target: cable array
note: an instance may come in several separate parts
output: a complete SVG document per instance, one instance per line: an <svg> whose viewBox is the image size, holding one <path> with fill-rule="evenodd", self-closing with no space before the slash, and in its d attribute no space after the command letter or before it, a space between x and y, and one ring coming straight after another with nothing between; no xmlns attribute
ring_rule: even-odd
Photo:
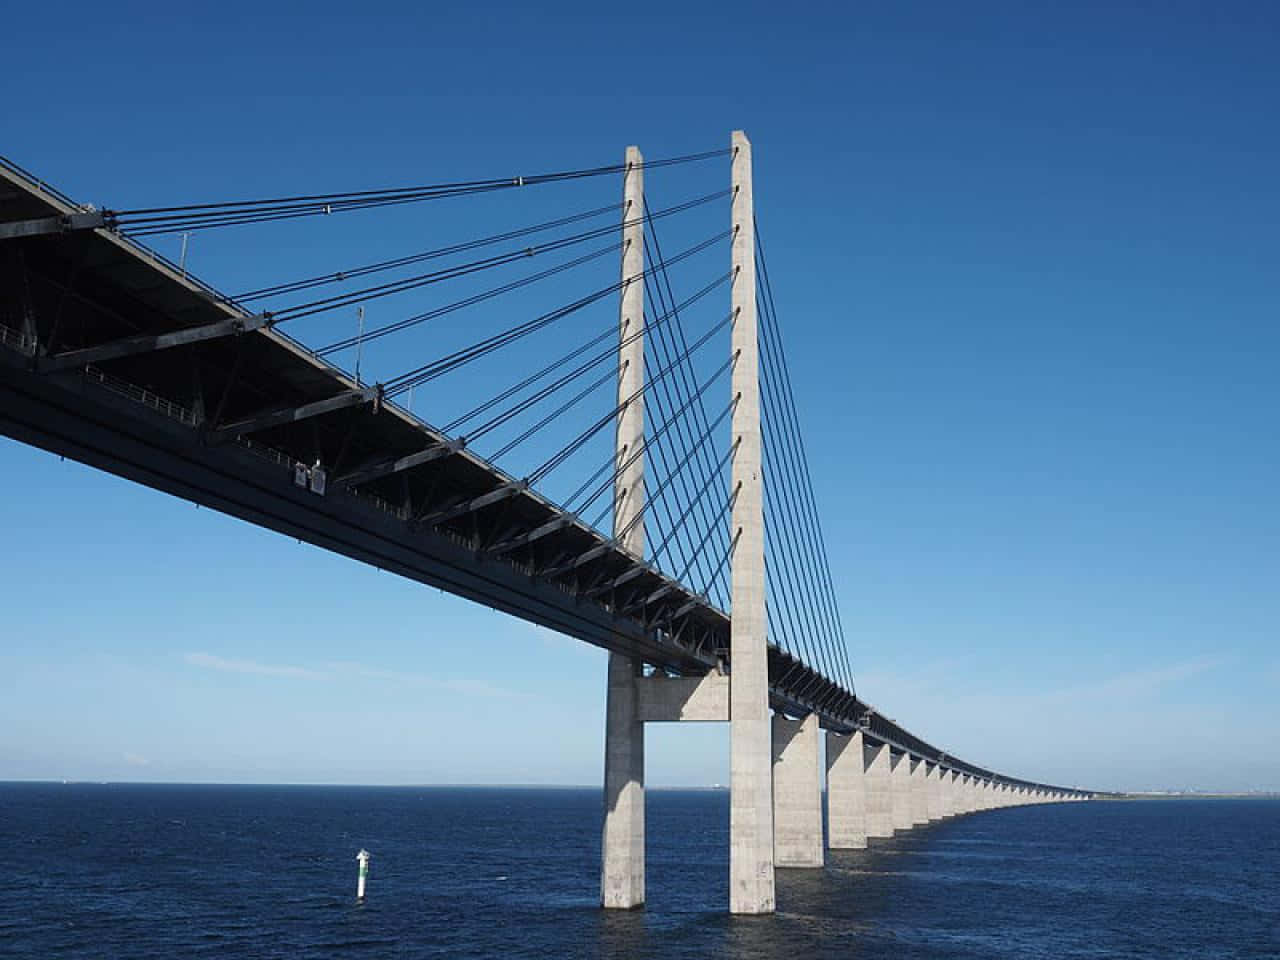
<svg viewBox="0 0 1280 960"><path fill-rule="evenodd" d="M314 348L324 359L395 337L394 368L375 383L378 398L412 403L413 391L443 380L432 410L441 413L440 398L463 400L438 429L457 448L464 446L546 497L551 487L568 491L555 499L564 510L619 544L640 523L646 528L644 561L714 607L731 614L730 561L734 545L730 467L737 445L729 425L739 397L729 395L729 328L736 317L707 304L733 281L733 272L704 266L716 251L726 255L732 229L703 234L685 227L679 244L665 246L659 231L733 194L721 188L662 208L598 202L513 228L249 289L230 299L253 308L268 327L288 323L302 335L313 327L303 321L380 301L392 303L392 319L342 335ZM852 675L760 231L756 228L768 630L774 643L852 692ZM542 174L357 191L111 211L110 223L134 237L253 224L600 178L629 170L623 163ZM638 276L600 282L583 277L615 261L637 226L644 267ZM615 492L619 477L643 457L643 502L624 524L616 520ZM641 385L628 397L608 396L619 381L622 349L643 337ZM645 431L635 449L614 450L612 431L625 409L643 402ZM619 333L616 297L632 283L640 283L645 322L631 333ZM556 293L547 309L479 310L520 290L523 304L545 289ZM642 163L646 171L684 165L729 154L719 150ZM604 569L587 575L587 594L618 586ZM443 323L463 310L475 310L477 322ZM465 399L464 387L483 381L484 395ZM449 284L468 286L448 298L436 294ZM415 298L428 300L405 310L393 306ZM404 496L412 501L413 485L404 477ZM432 323L426 337L411 333Z"/></svg>
<svg viewBox="0 0 1280 960"><path fill-rule="evenodd" d="M268 199L244 200L104 211L110 222L123 232L135 237L268 222L471 195L618 174L626 169L625 164L611 164L589 168L548 173L383 189L280 197ZM729 150L718 150L645 162L644 169L657 169L726 156Z"/></svg>
<svg viewBox="0 0 1280 960"><path fill-rule="evenodd" d="M785 354L761 233L756 223L757 308L760 321L760 348L767 585L767 606L770 633L780 645L843 684L850 693L854 690L851 668L795 400L794 390Z"/></svg>

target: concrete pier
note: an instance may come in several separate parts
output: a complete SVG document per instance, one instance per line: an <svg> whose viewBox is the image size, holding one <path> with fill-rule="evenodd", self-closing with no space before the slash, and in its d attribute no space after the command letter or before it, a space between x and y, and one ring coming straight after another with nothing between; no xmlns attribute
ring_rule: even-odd
<svg viewBox="0 0 1280 960"><path fill-rule="evenodd" d="M637 712L635 681L642 667L638 660L610 652L607 670L603 833L602 837L601 900L603 907L629 909L645 903L644 750L644 726ZM626 340L644 327L643 240L643 158L637 146L627 147L625 158L619 334L620 343L617 390L620 405L644 385L644 337ZM641 455L621 470L615 482L614 534L626 528L643 508L644 487L643 482L644 459ZM644 433L643 393L625 404L617 416L615 454L620 464L642 446ZM623 546L636 556L644 556L644 522L634 523L622 538Z"/></svg>
<svg viewBox="0 0 1280 960"><path fill-rule="evenodd" d="M943 807L942 780L945 772L936 764L930 764L926 771L927 816L930 822L940 821L945 815Z"/></svg>
<svg viewBox="0 0 1280 960"><path fill-rule="evenodd" d="M909 754L899 754L891 758L892 810L892 822L895 832L910 830L914 824L911 811L911 773L912 759Z"/></svg>
<svg viewBox="0 0 1280 960"><path fill-rule="evenodd" d="M763 490L751 144L741 130L732 134L731 268L732 272L731 397L737 398L732 415L733 453L730 472L731 518L731 716L730 753L731 800L730 809L730 912L736 914L772 913L775 908L774 841L765 592Z"/></svg>
<svg viewBox="0 0 1280 960"><path fill-rule="evenodd" d="M833 849L862 849L867 847L867 799L863 736L861 730L845 736L828 731L826 737L828 845Z"/></svg>
<svg viewBox="0 0 1280 960"><path fill-rule="evenodd" d="M819 717L812 713L802 720L793 720L776 713L772 719L772 757L774 840L774 866L808 868L823 866L824 858Z"/></svg>
<svg viewBox="0 0 1280 960"><path fill-rule="evenodd" d="M911 817L913 826L925 825L929 822L928 803L927 760L913 758L910 772L911 786Z"/></svg>
<svg viewBox="0 0 1280 960"><path fill-rule="evenodd" d="M866 800L866 833L868 837L883 838L892 837L894 833L892 771L891 751L889 746L864 744L864 761Z"/></svg>

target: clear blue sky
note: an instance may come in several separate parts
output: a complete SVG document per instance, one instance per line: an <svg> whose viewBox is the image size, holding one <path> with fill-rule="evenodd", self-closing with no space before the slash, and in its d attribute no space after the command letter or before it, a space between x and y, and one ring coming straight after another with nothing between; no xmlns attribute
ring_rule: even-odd
<svg viewBox="0 0 1280 960"><path fill-rule="evenodd" d="M311 4L285 15L267 5L18 5L8 12L0 151L81 199L120 206L491 176L614 162L630 142L654 157L718 147L740 126L755 142L758 197L860 694L954 753L1016 774L1093 787L1280 788L1280 435L1280 275L1276 263L1280 11L1268 3L681 5ZM600 782L604 669L601 651L3 439L0 443L0 778L367 782ZM422 246L420 233L460 239L481 230L461 201L398 215L390 234L352 218L357 256L321 228L195 238L191 267L228 291ZM727 731L712 726L650 729L649 782L698 785L727 779ZM720 185L718 167L665 195L671 200ZM587 203L609 201L617 184L597 184Z"/></svg>

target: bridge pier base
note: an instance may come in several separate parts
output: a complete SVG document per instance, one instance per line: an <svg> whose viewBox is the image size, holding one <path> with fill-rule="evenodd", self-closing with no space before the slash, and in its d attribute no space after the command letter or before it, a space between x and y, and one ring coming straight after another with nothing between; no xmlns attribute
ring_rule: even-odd
<svg viewBox="0 0 1280 960"><path fill-rule="evenodd" d="M866 834L868 838L890 838L894 833L892 794L892 762L890 746L878 745L864 745L864 785L866 793Z"/></svg>
<svg viewBox="0 0 1280 960"><path fill-rule="evenodd" d="M774 866L807 868L824 866L824 852L822 814L821 769L819 750L819 717L812 713L802 720L793 720L776 713L772 719L772 754L774 842Z"/></svg>
<svg viewBox="0 0 1280 960"><path fill-rule="evenodd" d="M828 845L833 849L862 849L867 847L867 801L863 735L860 730L844 736L828 731L826 735Z"/></svg>

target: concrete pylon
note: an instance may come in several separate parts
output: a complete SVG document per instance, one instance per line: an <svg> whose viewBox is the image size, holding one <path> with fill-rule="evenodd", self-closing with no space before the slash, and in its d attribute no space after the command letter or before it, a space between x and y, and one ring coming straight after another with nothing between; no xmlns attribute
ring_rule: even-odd
<svg viewBox="0 0 1280 960"><path fill-rule="evenodd" d="M892 810L892 821L895 832L911 830L914 823L911 811L911 771L912 761L910 755L904 753L891 758Z"/></svg>
<svg viewBox="0 0 1280 960"><path fill-rule="evenodd" d="M877 745L865 744L864 749L864 764L866 799L866 832L868 837L883 838L893 837L894 831L892 796L892 768L891 751L889 745Z"/></svg>
<svg viewBox="0 0 1280 960"><path fill-rule="evenodd" d="M731 779L729 912L736 914L772 913L775 908L771 745L766 624L763 496L751 145L743 131L732 134L732 269L731 396L735 401L731 426L733 449L730 482L732 504L731 573L730 775Z"/></svg>
<svg viewBox="0 0 1280 960"><path fill-rule="evenodd" d="M645 897L644 725L637 712L636 680L642 669L637 659L611 652L608 658L601 883L601 903L606 908L630 909L644 904ZM630 146L625 157L620 308L619 313L618 404L623 405L617 416L615 454L619 467L642 448L644 433L643 393L627 402L644 385L644 336L626 341L644 327L643 192L643 159L638 147ZM642 454L620 471L615 482L613 520L615 537L644 509L644 458ZM621 539L622 546L640 558L645 554L644 521L635 522Z"/></svg>
<svg viewBox="0 0 1280 960"><path fill-rule="evenodd" d="M826 736L828 845L833 849L862 849L867 847L867 799L863 733L859 729L846 736L828 730Z"/></svg>
<svg viewBox="0 0 1280 960"><path fill-rule="evenodd" d="M910 776L911 782L911 818L913 827L929 823L928 802L927 762L924 758L912 759Z"/></svg>
<svg viewBox="0 0 1280 960"><path fill-rule="evenodd" d="M819 718L815 712L800 720L793 720L776 713L772 719L772 753L774 844L774 864L781 867L822 867L824 862Z"/></svg>

